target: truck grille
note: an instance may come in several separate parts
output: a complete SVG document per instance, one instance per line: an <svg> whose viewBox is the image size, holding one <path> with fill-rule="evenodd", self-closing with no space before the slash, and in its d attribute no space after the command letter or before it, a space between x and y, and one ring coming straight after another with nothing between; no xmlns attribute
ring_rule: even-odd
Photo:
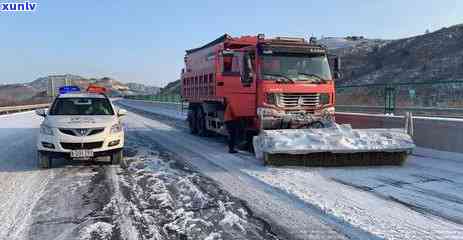
<svg viewBox="0 0 463 240"><path fill-rule="evenodd" d="M103 142L101 141L99 142L95 142L77 143L68 143L62 142L60 143L63 148L66 149L70 150L85 149L92 149L101 148L103 144Z"/></svg>
<svg viewBox="0 0 463 240"><path fill-rule="evenodd" d="M312 108L316 108L319 103L319 93L282 93L279 97L278 105L281 107L287 108L308 107Z"/></svg>

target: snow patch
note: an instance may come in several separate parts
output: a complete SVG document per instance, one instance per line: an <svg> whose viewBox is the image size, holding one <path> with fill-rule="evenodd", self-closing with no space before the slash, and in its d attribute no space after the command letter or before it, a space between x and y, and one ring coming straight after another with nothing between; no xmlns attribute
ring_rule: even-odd
<svg viewBox="0 0 463 240"><path fill-rule="evenodd" d="M431 215L420 214L413 210L403 205L393 201L373 195L369 192L356 189L339 183L325 177L321 174L326 169L313 169L269 168L269 171L259 171L247 170L245 171L264 182L280 189L288 193L297 197L303 201L315 206L324 212L354 226L364 230L385 239L461 239L459 233L463 232L462 226ZM341 171L340 169L336 169L331 171ZM344 170L347 175L349 171Z"/></svg>
<svg viewBox="0 0 463 240"><path fill-rule="evenodd" d="M253 142L256 156L258 159L262 159L264 153L269 153L304 154L318 152L331 152L335 153L352 152L385 151L406 151L414 149L415 146L410 136L402 129L352 129L350 125L343 124L343 125L334 124L332 127L320 129L295 129L273 130L265 130L259 135L255 137Z"/></svg>
<svg viewBox="0 0 463 240"><path fill-rule="evenodd" d="M221 240L222 238L221 239L221 235L220 233L212 232L214 233L210 233L204 240Z"/></svg>
<svg viewBox="0 0 463 240"><path fill-rule="evenodd" d="M114 225L104 222L97 222L93 224L85 227L80 231L80 239L84 240L88 240L95 239L95 238L103 240L107 240L111 239L113 229Z"/></svg>

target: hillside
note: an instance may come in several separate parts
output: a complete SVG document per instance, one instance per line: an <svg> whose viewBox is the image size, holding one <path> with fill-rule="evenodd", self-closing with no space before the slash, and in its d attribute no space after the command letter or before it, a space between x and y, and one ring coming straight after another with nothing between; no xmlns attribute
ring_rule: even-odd
<svg viewBox="0 0 463 240"><path fill-rule="evenodd" d="M171 82L161 89L160 92L161 95L179 95L181 92L181 85L180 80L175 80L177 81Z"/></svg>
<svg viewBox="0 0 463 240"><path fill-rule="evenodd" d="M448 80L463 79L463 24L446 28L430 33L409 38L401 39L390 41L378 41L377 44L369 44L365 45L359 44L342 48L331 49L331 52L342 57L343 63L343 78L337 82L342 85L349 84L384 83L391 82L420 82L427 81L432 82L437 81Z"/></svg>
<svg viewBox="0 0 463 240"><path fill-rule="evenodd" d="M44 103L48 101L45 93L31 86L24 84L13 84L9 85L4 85L0 86L0 107L4 106L23 105L39 103Z"/></svg>
<svg viewBox="0 0 463 240"><path fill-rule="evenodd" d="M143 84L135 83L131 82L126 84L129 89L134 93L132 94L138 94L151 95L155 95L159 93L160 89L159 87L147 86Z"/></svg>
<svg viewBox="0 0 463 240"><path fill-rule="evenodd" d="M126 84L114 79L108 77L98 78L89 78L89 79L76 75L67 74L63 75L41 77L31 82L22 84L14 84L0 85L0 106L4 106L19 105L41 103L51 101L47 94L48 83L50 79L60 80L65 79L71 84L79 86L82 89L86 89L89 84L95 84L106 87L110 96L135 95L153 95L158 93L160 88L159 87L149 86L137 83L130 83Z"/></svg>

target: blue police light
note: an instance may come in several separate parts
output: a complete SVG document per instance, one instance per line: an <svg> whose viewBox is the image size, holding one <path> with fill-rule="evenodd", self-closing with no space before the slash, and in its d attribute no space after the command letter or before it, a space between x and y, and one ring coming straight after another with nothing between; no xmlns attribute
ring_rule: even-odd
<svg viewBox="0 0 463 240"><path fill-rule="evenodd" d="M59 93L62 94L77 92L80 92L80 88L77 86L64 86L59 88Z"/></svg>

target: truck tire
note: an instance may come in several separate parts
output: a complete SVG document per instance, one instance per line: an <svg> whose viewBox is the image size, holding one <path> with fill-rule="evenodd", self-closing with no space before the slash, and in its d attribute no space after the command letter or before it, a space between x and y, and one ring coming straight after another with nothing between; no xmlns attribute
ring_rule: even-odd
<svg viewBox="0 0 463 240"><path fill-rule="evenodd" d="M197 122L197 131L199 136L205 137L210 136L210 132L209 131L206 127L206 116L201 108L198 112L197 110L196 120Z"/></svg>
<svg viewBox="0 0 463 240"><path fill-rule="evenodd" d="M43 152L38 151L37 156L38 163L39 167L44 169L48 169L52 167L52 160L51 156Z"/></svg>
<svg viewBox="0 0 463 240"><path fill-rule="evenodd" d="M123 159L123 150L121 149L116 151L111 154L111 164L116 165L120 165Z"/></svg>
<svg viewBox="0 0 463 240"><path fill-rule="evenodd" d="M196 116L197 114L196 108L189 110L188 115L188 121L190 132L191 134L196 135L198 133L197 122Z"/></svg>

